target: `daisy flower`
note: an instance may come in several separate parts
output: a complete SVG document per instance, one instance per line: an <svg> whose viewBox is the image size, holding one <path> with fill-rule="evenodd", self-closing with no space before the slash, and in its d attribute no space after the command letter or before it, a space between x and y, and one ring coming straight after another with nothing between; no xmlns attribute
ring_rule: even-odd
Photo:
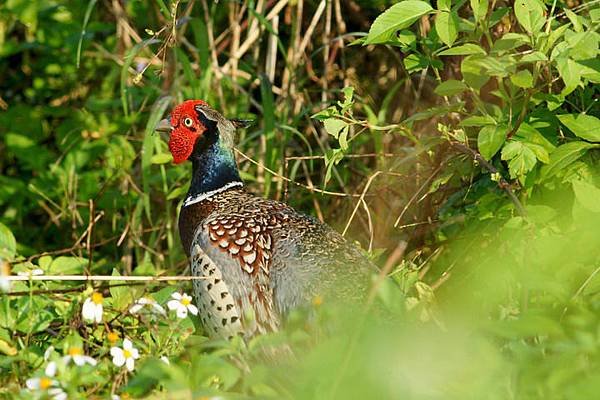
<svg viewBox="0 0 600 400"><path fill-rule="evenodd" d="M78 366L82 366L86 364L86 363L90 365L95 366L97 362L94 358L88 356L83 353L83 349L79 347L69 347L67 354L63 358L65 365L69 364L71 360Z"/></svg>
<svg viewBox="0 0 600 400"><path fill-rule="evenodd" d="M136 300L133 306L130 307L129 312L133 314L139 313L145 305L150 305L152 310L159 314L163 315L167 314L166 313L165 309L154 300L146 297L141 298Z"/></svg>
<svg viewBox="0 0 600 400"><path fill-rule="evenodd" d="M174 299L168 302L167 305L170 310L176 310L177 317L182 318L186 318L188 311L194 315L198 315L198 310L196 306L192 304L192 297L184 293L182 294L175 292L170 296Z"/></svg>
<svg viewBox="0 0 600 400"><path fill-rule="evenodd" d="M161 356L160 359L163 362L168 365L170 365L170 363L169 359L165 356Z"/></svg>
<svg viewBox="0 0 600 400"><path fill-rule="evenodd" d="M91 297L86 299L83 305L82 310L82 315L84 319L90 321L99 323L102 321L103 307L103 295L98 292L94 292Z"/></svg>
<svg viewBox="0 0 600 400"><path fill-rule="evenodd" d="M49 362L45 370L45 376L27 379L26 384L27 388L31 390L37 391L41 391L46 392L51 399L56 400L67 400L67 395L62 388L58 386L58 382L54 379L52 379L56 373L57 367L55 362Z"/></svg>
<svg viewBox="0 0 600 400"><path fill-rule="evenodd" d="M139 353L137 349L133 347L132 343L129 339L125 338L123 342L123 348L115 347L111 347L110 353L113 358L113 364L119 367L125 365L130 372L133 371L135 364L135 359L139 359Z"/></svg>

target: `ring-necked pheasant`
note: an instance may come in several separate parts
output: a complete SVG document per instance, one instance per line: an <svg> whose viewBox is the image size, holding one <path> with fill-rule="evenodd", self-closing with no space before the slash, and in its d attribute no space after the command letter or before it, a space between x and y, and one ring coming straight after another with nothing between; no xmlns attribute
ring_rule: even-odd
<svg viewBox="0 0 600 400"><path fill-rule="evenodd" d="M368 286L371 265L361 252L328 226L313 218L299 213L283 203L254 196L246 191L239 175L233 151L235 130L242 122L226 119L202 100L188 100L174 108L168 121L162 121L160 125L170 127L169 148L176 164L190 159L194 168L190 187L181 209L179 219L179 230L184 250L190 259L192 275L207 278L194 281L195 298L207 333L212 336L227 337L237 334L249 337L257 333L277 330L285 316L291 309L308 304L316 298L349 300L362 298Z"/></svg>

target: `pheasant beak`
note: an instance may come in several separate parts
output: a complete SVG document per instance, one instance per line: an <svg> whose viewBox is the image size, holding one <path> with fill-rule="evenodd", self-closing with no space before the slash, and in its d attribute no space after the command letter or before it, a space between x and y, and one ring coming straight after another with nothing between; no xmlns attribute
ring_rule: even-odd
<svg viewBox="0 0 600 400"><path fill-rule="evenodd" d="M172 127L168 118L160 121L155 128L155 131L159 132L159 133L164 140L167 141L169 140L169 137L172 130Z"/></svg>

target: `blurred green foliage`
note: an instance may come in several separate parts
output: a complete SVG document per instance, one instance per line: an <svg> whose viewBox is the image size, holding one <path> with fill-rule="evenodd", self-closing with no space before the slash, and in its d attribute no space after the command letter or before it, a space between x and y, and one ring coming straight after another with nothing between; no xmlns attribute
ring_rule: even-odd
<svg viewBox="0 0 600 400"><path fill-rule="evenodd" d="M168 398L277 398L576 399L597 397L600 341L599 297L600 179L598 171L600 132L598 33L600 10L595 2L489 1L292 1L288 2L132 1L78 2L7 0L0 5L0 398L42 398L57 388L74 398L121 396ZM174 292L188 289L179 282L133 284L122 281L84 285L59 281L6 282L6 274L32 274L171 275L188 273L176 230L177 209L188 184L189 166L173 166L165 143L153 127L174 103L201 97L228 116L253 117L259 122L238 138L241 174L255 193L283 200L344 230L367 246L389 278L374 284L373 300L357 311L318 302L291 315L284 331L244 343L208 341L194 318L177 319L171 310L161 315L152 304L165 306ZM123 347L125 337L142 353L133 373L112 364L111 346ZM102 294L103 323L86 322L81 306ZM80 351L97 359L97 365L69 366L63 357ZM265 358L265 349L294 348L294 360ZM51 379L51 386L41 390L25 388L32 377ZM131 309L142 296L149 301L139 313ZM52 362L59 366L55 375L46 369Z"/></svg>

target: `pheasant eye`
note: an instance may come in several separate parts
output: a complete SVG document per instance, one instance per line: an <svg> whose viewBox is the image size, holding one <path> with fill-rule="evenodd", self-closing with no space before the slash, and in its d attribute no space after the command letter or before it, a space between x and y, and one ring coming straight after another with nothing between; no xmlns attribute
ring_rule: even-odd
<svg viewBox="0 0 600 400"><path fill-rule="evenodd" d="M185 118L184 121L183 120L185 126L189 128L190 127L192 127L193 123L192 119L188 117L189 118Z"/></svg>

